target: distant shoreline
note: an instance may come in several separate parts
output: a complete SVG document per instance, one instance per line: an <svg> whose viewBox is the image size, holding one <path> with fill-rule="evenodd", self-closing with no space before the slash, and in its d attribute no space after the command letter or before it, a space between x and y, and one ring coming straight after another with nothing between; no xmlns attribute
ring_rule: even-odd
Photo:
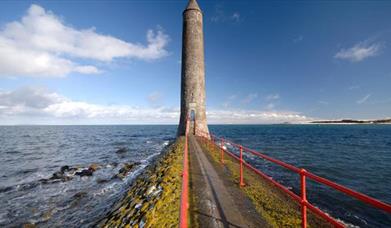
<svg viewBox="0 0 391 228"><path fill-rule="evenodd" d="M391 124L391 119L387 119L371 120L358 120L348 119L344 119L342 120L326 120L312 121L308 123L313 124Z"/></svg>

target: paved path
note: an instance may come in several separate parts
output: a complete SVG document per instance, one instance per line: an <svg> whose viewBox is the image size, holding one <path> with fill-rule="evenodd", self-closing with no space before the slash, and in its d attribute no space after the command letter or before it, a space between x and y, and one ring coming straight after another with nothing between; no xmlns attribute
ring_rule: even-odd
<svg viewBox="0 0 391 228"><path fill-rule="evenodd" d="M193 204L190 212L193 220L200 227L269 227L256 211L252 203L232 180L228 177L224 171L224 167L210 160L213 159L202 150L195 137L189 135L190 180L190 191Z"/></svg>

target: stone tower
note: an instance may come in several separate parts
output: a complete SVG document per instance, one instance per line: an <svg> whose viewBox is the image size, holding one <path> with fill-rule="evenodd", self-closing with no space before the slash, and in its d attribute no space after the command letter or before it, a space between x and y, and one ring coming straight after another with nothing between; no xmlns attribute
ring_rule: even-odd
<svg viewBox="0 0 391 228"><path fill-rule="evenodd" d="M205 87L205 77L204 54L203 25L203 15L196 0L190 0L186 8L183 13L183 23L182 46L182 61L181 84L181 108L180 121L178 129L178 136L185 134L187 117L189 116L190 120L190 132L197 135L203 133L209 134L206 117L205 98L206 100Z"/></svg>

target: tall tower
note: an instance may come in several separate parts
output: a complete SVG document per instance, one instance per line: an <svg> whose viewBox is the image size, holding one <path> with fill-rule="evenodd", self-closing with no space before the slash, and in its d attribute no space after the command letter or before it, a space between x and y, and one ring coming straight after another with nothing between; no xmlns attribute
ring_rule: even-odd
<svg viewBox="0 0 391 228"><path fill-rule="evenodd" d="M196 134L205 133L209 135L207 124L205 102L206 97L205 90L205 77L204 54L203 25L203 16L200 8L196 0L190 0L186 8L183 13L183 24L182 47L182 61L181 84L181 110L180 121L177 134L179 136L185 134L187 117L190 117L190 132Z"/></svg>

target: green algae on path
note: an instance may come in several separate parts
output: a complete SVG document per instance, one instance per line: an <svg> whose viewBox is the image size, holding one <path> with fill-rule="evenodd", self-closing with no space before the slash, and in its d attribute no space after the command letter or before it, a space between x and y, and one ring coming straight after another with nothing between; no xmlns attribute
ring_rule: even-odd
<svg viewBox="0 0 391 228"><path fill-rule="evenodd" d="M183 166L182 162L184 147L184 138L180 137L151 165L136 179L123 199L115 205L112 211L103 219L98 223L98 227L176 227L179 223L179 217L180 199L182 179L181 176Z"/></svg>
<svg viewBox="0 0 391 228"><path fill-rule="evenodd" d="M252 171L244 167L243 170L245 186L240 189L250 198L260 215L273 227L301 227L301 205L292 199L285 193L272 184L256 174ZM239 185L239 162L227 154L224 157L224 163L223 167L226 172L232 179L232 181ZM206 144L203 139L199 141L204 150L209 152L208 155L216 166L222 166L220 161L221 159L221 155L220 148L214 144ZM320 217L307 210L308 222L307 227L332 227L332 225Z"/></svg>

